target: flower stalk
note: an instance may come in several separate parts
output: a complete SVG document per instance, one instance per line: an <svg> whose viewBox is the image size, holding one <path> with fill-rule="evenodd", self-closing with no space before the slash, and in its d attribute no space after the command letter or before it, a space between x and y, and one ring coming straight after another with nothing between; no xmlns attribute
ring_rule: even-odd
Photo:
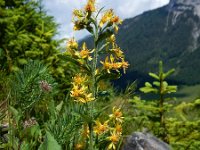
<svg viewBox="0 0 200 150"><path fill-rule="evenodd" d="M82 67L80 74L76 75L73 79L72 85L71 96L74 101L78 103L83 103L87 105L88 112L87 114L91 121L86 120L89 129L88 140L89 150L93 150L97 147L98 139L101 138L97 131L101 131L108 128L106 126L109 121L105 122L105 124L97 123L97 119L94 114L96 106L95 105L98 100L99 86L98 84L100 80L107 79L103 76L108 76L112 73L113 74L120 75L120 70L125 71L128 67L129 64L125 60L123 53L116 43L114 33L118 32L118 25L122 22L119 17L115 15L112 9L105 11L99 20L99 16L104 8L97 10L95 4L95 0L88 0L84 8L80 10L74 10L73 15L74 30L81 30L85 29L93 35L93 50L89 50L86 45L84 42L81 51L79 51L79 47L75 39L68 40L67 51L71 56L75 63ZM104 134L108 134L107 137L111 134L111 138L103 138L112 142L112 146L109 147L114 148L122 134L118 134L121 129L121 124L118 120L114 122L113 126L117 126L117 132L110 128L110 133L108 129ZM98 56L103 53L108 55L105 61L98 62L101 57ZM120 113L120 109L116 109L119 113ZM116 119L124 119L120 117ZM88 68L85 71L84 68ZM102 66L98 65L102 64ZM83 77L86 76L86 78Z"/></svg>

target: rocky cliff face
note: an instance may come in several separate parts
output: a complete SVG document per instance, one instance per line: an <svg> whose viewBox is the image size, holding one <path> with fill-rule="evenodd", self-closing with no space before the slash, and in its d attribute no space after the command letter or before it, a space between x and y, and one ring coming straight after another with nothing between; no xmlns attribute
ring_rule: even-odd
<svg viewBox="0 0 200 150"><path fill-rule="evenodd" d="M181 13L181 12L183 13L185 11L189 11L187 10L193 11L193 14L199 16L200 18L200 0L170 0L170 2L168 6L170 7L168 7L169 11L171 11L177 13Z"/></svg>
<svg viewBox="0 0 200 150"><path fill-rule="evenodd" d="M166 31L169 25L170 20L168 19L171 19L171 23L172 25L176 24L178 18L182 15L187 15L189 13L193 14L193 15L198 17L199 19L200 17L200 0L170 0L170 1L167 8L169 12L168 16L167 20L167 24L166 29ZM190 46L189 44L188 50L189 48L192 51L198 47L199 46L198 41L199 36L200 38L200 28L199 23L193 20L190 21L193 23L193 29L191 33L193 40L193 41ZM170 16L171 14L171 17L168 17Z"/></svg>

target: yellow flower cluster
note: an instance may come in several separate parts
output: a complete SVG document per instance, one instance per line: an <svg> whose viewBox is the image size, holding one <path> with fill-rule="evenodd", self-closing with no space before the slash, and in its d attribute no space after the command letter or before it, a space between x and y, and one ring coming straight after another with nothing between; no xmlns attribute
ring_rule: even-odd
<svg viewBox="0 0 200 150"><path fill-rule="evenodd" d="M88 0L86 5L85 5L84 9L79 10L75 9L73 12L73 17L72 21L74 24L74 30L81 30L88 27L92 21L90 20L93 12L97 12L95 5L95 0ZM118 25L122 23L122 21L119 17L115 15L113 10L111 9L110 9L106 11L105 12L102 16L99 22L99 27L102 28L102 27L107 25L108 27L113 26L113 27L116 33L118 30Z"/></svg>
<svg viewBox="0 0 200 150"><path fill-rule="evenodd" d="M114 122L115 127L112 129L111 134L107 139L111 142L110 143L108 147L108 149L114 149L114 150L116 149L116 145L119 141L121 137L122 133L122 125L121 125L123 121L124 118L120 108L117 109L116 107L113 107L113 111L111 115L109 115L111 121L112 119Z"/></svg>
<svg viewBox="0 0 200 150"><path fill-rule="evenodd" d="M120 60L122 61L117 62L114 60L118 60L114 58L116 57L113 57L112 53L109 58L108 55L105 60L105 62L102 62L101 60L101 64L102 64L104 69L109 73L111 73L111 70L114 70L118 72L120 71L118 70L122 68L124 70L124 74L129 65L128 62L124 61L124 59ZM121 55L121 51L118 55Z"/></svg>
<svg viewBox="0 0 200 150"><path fill-rule="evenodd" d="M103 123L99 121L99 118L96 122L95 120L94 133L99 136L104 135L106 134L107 136L106 140L110 141L110 143L108 147L108 149L116 149L116 145L119 141L121 137L122 133L122 126L123 118L121 110L114 107L113 109L113 113L110 115L109 116L110 119L104 122Z"/></svg>
<svg viewBox="0 0 200 150"><path fill-rule="evenodd" d="M111 36L107 38L107 41L110 45L111 43L112 48L107 52L111 53L111 55L106 57L104 62L102 61L99 62L103 65L103 68L108 72L106 73L111 73L112 70L114 70L118 72L119 72L119 69L123 69L124 73L126 73L126 69L127 69L129 65L127 61L125 61L124 53L123 52L119 46L117 46L116 41L115 35L113 33Z"/></svg>
<svg viewBox="0 0 200 150"><path fill-rule="evenodd" d="M99 27L102 28L106 23L108 26L112 26L113 24L115 32L119 31L118 30L118 25L122 23L122 21L119 17L115 15L112 9L108 10L103 14L103 15L99 23Z"/></svg>
<svg viewBox="0 0 200 150"><path fill-rule="evenodd" d="M76 75L73 79L72 85L73 85L72 89L70 93L70 95L73 99L74 98L75 101L83 103L86 103L94 100L94 98L92 94L93 93L90 93L87 85L85 84L87 80L87 77L85 76L81 76L83 75L80 74Z"/></svg>
<svg viewBox="0 0 200 150"><path fill-rule="evenodd" d="M110 119L111 119L117 122L122 123L124 118L120 108L117 109L116 107L113 107L112 113L113 114L109 115Z"/></svg>
<svg viewBox="0 0 200 150"><path fill-rule="evenodd" d="M74 24L74 30L81 30L85 28L86 28L89 23L89 19L93 11L94 13L96 10L95 4L95 0L88 0L86 5L85 6L83 10L79 10L75 9L73 12L73 17L72 21Z"/></svg>
<svg viewBox="0 0 200 150"><path fill-rule="evenodd" d="M88 1L85 7L85 11L90 13L91 12L95 12L96 8L95 7L95 0L88 0Z"/></svg>
<svg viewBox="0 0 200 150"><path fill-rule="evenodd" d="M96 121L95 122L96 126L94 128L94 132L98 135L100 135L108 131L109 127L108 125L108 121L106 121L103 123L102 123L98 120Z"/></svg>
<svg viewBox="0 0 200 150"><path fill-rule="evenodd" d="M89 55L94 52L92 51L94 50L89 50L87 47L85 42L84 42L80 51L78 51L78 45L77 41L73 38L71 39L69 39L67 45L67 49L71 55L75 58L88 60L91 61L92 59L93 58Z"/></svg>
<svg viewBox="0 0 200 150"><path fill-rule="evenodd" d="M70 50L76 50L78 48L78 44L76 40L73 38L71 39L69 39L67 43L67 49Z"/></svg>

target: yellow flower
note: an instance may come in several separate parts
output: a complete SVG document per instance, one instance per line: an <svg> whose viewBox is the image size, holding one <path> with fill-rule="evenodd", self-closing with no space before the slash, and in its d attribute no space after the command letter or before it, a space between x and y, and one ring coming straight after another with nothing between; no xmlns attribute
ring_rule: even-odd
<svg viewBox="0 0 200 150"><path fill-rule="evenodd" d="M81 74L77 74L77 75L73 77L73 84L78 85L83 84L87 79L87 77Z"/></svg>
<svg viewBox="0 0 200 150"><path fill-rule="evenodd" d="M111 142L108 147L108 149L114 149L115 150L116 148L115 144L116 145L119 141L120 139L120 135L115 132L113 132L110 134L112 135L107 138L110 142L111 140Z"/></svg>
<svg viewBox="0 0 200 150"><path fill-rule="evenodd" d="M78 45L77 41L73 38L71 39L69 39L67 43L67 50L69 50L69 51L73 56L75 52L74 50L78 49Z"/></svg>
<svg viewBox="0 0 200 150"><path fill-rule="evenodd" d="M84 138L88 138L89 136L89 132L90 134L89 128L87 124L84 124L83 127L82 135Z"/></svg>
<svg viewBox="0 0 200 150"><path fill-rule="evenodd" d="M70 96L75 98L80 97L85 93L86 89L86 87L84 86L80 87L82 86L74 85L71 92L70 91Z"/></svg>
<svg viewBox="0 0 200 150"><path fill-rule="evenodd" d="M123 118L121 110L119 107L118 109L114 107L113 106L113 111L112 109L113 113L110 115L109 116L110 118L115 120L121 123L123 122L124 116Z"/></svg>
<svg viewBox="0 0 200 150"><path fill-rule="evenodd" d="M83 74L78 74L74 77L73 78L72 86L73 85L71 92L70 90L70 96L75 99L73 100L79 102L83 103L86 103L94 100L95 99L92 94L91 92L90 94L87 86L85 83L87 81L87 77L82 75Z"/></svg>
<svg viewBox="0 0 200 150"><path fill-rule="evenodd" d="M88 93L90 94L86 94L85 97L85 102L89 102L95 100L95 99L92 94L93 93Z"/></svg>
<svg viewBox="0 0 200 150"><path fill-rule="evenodd" d="M123 68L124 73L126 73L126 69L128 68L129 64L127 61L124 61L124 58L121 63L121 67Z"/></svg>
<svg viewBox="0 0 200 150"><path fill-rule="evenodd" d="M82 47L82 51L81 49L80 54L81 58L85 59L86 57L90 62L92 60L92 56L91 58L90 53L94 52L93 51L89 51L87 48L86 43L84 42Z"/></svg>
<svg viewBox="0 0 200 150"><path fill-rule="evenodd" d="M112 65L109 61L108 55L105 60L105 62L100 61L100 62L103 66L104 70L105 69L109 74L111 69L112 69Z"/></svg>
<svg viewBox="0 0 200 150"><path fill-rule="evenodd" d="M113 55L110 55L110 60L109 62L109 57L106 57L105 62L100 61L101 63L102 65L103 63L103 67L109 74L110 72L110 70L120 71L117 69L120 69L122 65L122 63L120 62L115 62L115 57L114 59Z"/></svg>
<svg viewBox="0 0 200 150"><path fill-rule="evenodd" d="M118 25L114 25L114 29L115 33L117 33L119 29Z"/></svg>
<svg viewBox="0 0 200 150"><path fill-rule="evenodd" d="M111 9L107 11L106 11L102 17L99 24L100 28L101 26L102 28L105 23L110 21L114 14L113 10Z"/></svg>
<svg viewBox="0 0 200 150"><path fill-rule="evenodd" d="M78 18L79 19L83 17L84 17L84 15L82 11L77 9L73 10L73 16Z"/></svg>
<svg viewBox="0 0 200 150"><path fill-rule="evenodd" d="M121 67L121 63L119 62L115 62L117 63L112 63L112 69L118 72L120 71L118 69L122 68Z"/></svg>
<svg viewBox="0 0 200 150"><path fill-rule="evenodd" d="M118 16L114 16L111 20L111 22L117 24L121 24L122 22L122 21Z"/></svg>
<svg viewBox="0 0 200 150"><path fill-rule="evenodd" d="M118 68L119 70L121 67L121 63L119 62L115 62L114 63L115 59L112 54L111 56L110 54L110 57L111 69L119 72Z"/></svg>
<svg viewBox="0 0 200 150"><path fill-rule="evenodd" d="M112 43L115 43L116 39L114 34L113 34L109 37L108 41Z"/></svg>
<svg viewBox="0 0 200 150"><path fill-rule="evenodd" d="M96 8L95 7L95 0L88 0L88 1L85 7L85 11L88 12L95 12Z"/></svg>
<svg viewBox="0 0 200 150"><path fill-rule="evenodd" d="M83 150L84 147L83 144L79 143L75 145L75 150Z"/></svg>
<svg viewBox="0 0 200 150"><path fill-rule="evenodd" d="M123 52L120 48L121 47L117 47L113 49L113 51L115 54L117 58L121 58L122 59L124 57Z"/></svg>
<svg viewBox="0 0 200 150"><path fill-rule="evenodd" d="M109 128L108 125L108 121L106 121L103 123L102 123L98 120L96 121L95 122L96 126L94 128L94 132L99 135L105 133L108 129Z"/></svg>
<svg viewBox="0 0 200 150"><path fill-rule="evenodd" d="M122 128L121 124L117 123L114 129L115 132L120 135L122 134Z"/></svg>

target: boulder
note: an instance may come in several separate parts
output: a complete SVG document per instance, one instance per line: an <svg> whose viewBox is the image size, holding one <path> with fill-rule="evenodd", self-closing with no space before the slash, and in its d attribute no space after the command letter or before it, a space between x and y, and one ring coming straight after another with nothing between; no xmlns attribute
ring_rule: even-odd
<svg viewBox="0 0 200 150"><path fill-rule="evenodd" d="M122 150L172 150L172 148L166 143L160 140L154 136L148 133L136 132L135 132L130 136L128 137L126 143L124 145Z"/></svg>

